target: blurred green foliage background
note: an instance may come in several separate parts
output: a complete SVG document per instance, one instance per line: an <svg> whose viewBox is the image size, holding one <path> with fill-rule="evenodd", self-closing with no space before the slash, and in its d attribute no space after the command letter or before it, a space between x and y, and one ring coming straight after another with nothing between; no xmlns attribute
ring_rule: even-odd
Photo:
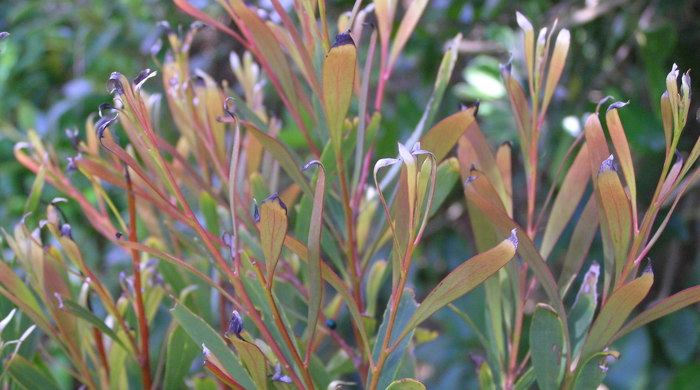
<svg viewBox="0 0 700 390"><path fill-rule="evenodd" d="M556 93L543 140L547 147L545 181L551 180L567 148L581 127L584 114L594 111L597 103L607 95L632 103L620 111L636 159L640 194L650 196L665 152L658 103L666 75L676 62L681 70L700 69L700 2L696 0L526 0L433 0L389 83L387 112L376 156L393 155L395 138L404 140L417 122L430 93L443 50L442 44L461 31L464 37L452 86L438 117L454 112L458 105L480 100L479 123L495 144L517 138L498 67L513 58L516 72L521 60L513 50L520 37L516 32L515 11L519 10L539 26L551 25L555 19L572 32L571 52L560 88ZM0 224L9 231L19 219L34 178L13 159L12 148L31 127L67 156L72 154L64 129L83 129L86 118L109 98L103 86L113 70L132 76L145 67L154 67L151 51L162 33L156 22L166 20L172 26L187 26L193 21L168 1L144 0L0 1L0 31L9 31L12 35L0 42ZM621 361L612 366L605 383L612 389L695 389L700 381L699 315L697 308L690 308L657 322L620 340ZM699 282L700 192L692 191L683 201L667 232L650 256L656 275L654 300ZM429 388L476 388L474 365L469 357L480 354L473 334L453 312L441 311L432 322L433 327L452 336L418 346L424 375L432 377ZM461 195L456 188L452 200L430 227L415 272L415 287L421 294L473 252ZM228 53L238 47L229 37L207 28L197 36L192 63L220 80L234 81L228 66ZM89 261L114 276L119 270L103 268L109 261L109 251L97 240L84 240ZM480 290L464 298L458 305L481 314L483 299ZM689 121L680 149L689 150L700 130L698 121ZM353 2L347 0L328 0L331 15L351 9ZM69 220L80 220L80 210L65 207ZM74 235L86 237L92 233L74 223ZM0 318L11 306L0 300ZM44 201L52 198L51 188L45 188ZM200 0L195 5L221 10ZM700 96L696 82L692 94ZM690 113L695 113L699 103L694 103ZM524 185L518 176L514 185Z"/></svg>

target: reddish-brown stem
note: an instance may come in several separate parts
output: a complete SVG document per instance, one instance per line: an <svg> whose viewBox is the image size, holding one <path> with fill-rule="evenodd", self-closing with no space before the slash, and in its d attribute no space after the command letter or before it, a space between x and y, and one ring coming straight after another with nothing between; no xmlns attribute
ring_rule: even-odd
<svg viewBox="0 0 700 390"><path fill-rule="evenodd" d="M110 370L109 363L107 357L103 340L102 333L97 327L93 327L93 335L98 353L100 359L106 375L108 378L110 375Z"/></svg>
<svg viewBox="0 0 700 390"><path fill-rule="evenodd" d="M143 388L147 390L151 388L151 375L149 353L149 332L144 303L143 296L139 254L136 249L132 249L132 268L134 276L135 303L140 339L140 348L138 352L138 362L141 369ZM136 209L136 203L128 168L129 167L125 167L125 176L127 187L128 197L129 221L129 237L131 242L137 242Z"/></svg>

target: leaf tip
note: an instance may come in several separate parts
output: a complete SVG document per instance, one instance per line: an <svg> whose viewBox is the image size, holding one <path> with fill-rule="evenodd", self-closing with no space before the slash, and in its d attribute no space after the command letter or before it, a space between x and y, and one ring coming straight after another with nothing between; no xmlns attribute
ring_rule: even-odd
<svg viewBox="0 0 700 390"><path fill-rule="evenodd" d="M518 230L519 229L515 228L511 230L511 234L509 238L508 239L512 244L516 250L517 250L519 243L519 241L517 235Z"/></svg>
<svg viewBox="0 0 700 390"><path fill-rule="evenodd" d="M334 44L331 47L331 49L341 46L346 45L355 45L354 40L353 40L349 30L347 32L338 34L336 36Z"/></svg>
<svg viewBox="0 0 700 390"><path fill-rule="evenodd" d="M600 107L608 100L613 98L613 96L608 95L599 101L596 107L596 115L598 115L600 111Z"/></svg>
<svg viewBox="0 0 700 390"><path fill-rule="evenodd" d="M614 157L611 153L611 155L601 163L598 173L599 174L609 171L616 171L616 170L614 162Z"/></svg>
<svg viewBox="0 0 700 390"><path fill-rule="evenodd" d="M614 109L618 109L623 107L629 104L630 103L629 99L627 102L623 102L621 101L613 103L607 108L606 113Z"/></svg>

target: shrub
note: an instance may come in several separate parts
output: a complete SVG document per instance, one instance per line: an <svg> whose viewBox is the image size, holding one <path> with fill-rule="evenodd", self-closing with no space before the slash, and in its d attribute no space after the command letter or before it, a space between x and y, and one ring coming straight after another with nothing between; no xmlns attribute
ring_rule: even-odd
<svg viewBox="0 0 700 390"><path fill-rule="evenodd" d="M18 160L37 175L25 212L38 213L44 182L66 195L49 202L44 217L34 229L26 219L5 237L16 258L0 263L0 291L35 324L15 344L20 345L35 326L48 337L34 347L46 355L57 354L74 380L90 388L122 388L140 382L142 388L178 388L188 379L195 389L219 385L234 388L336 388L360 381L367 388L424 389L416 377L413 346L436 337L420 324L448 305L474 329L486 352L476 375L482 388L527 389L536 382L540 388L595 388L603 379L609 363L620 355L609 344L636 328L700 300L698 287L682 291L627 320L654 283L650 264L641 264L666 225L681 195L699 173L691 170L700 152L699 142L685 159L675 150L688 114L690 77L684 74L678 92L678 69L672 68L661 103L667 147L661 178L645 214L639 213L632 157L618 113L625 103L612 103L604 114L613 154L597 112L587 118L584 132L572 145L558 176L542 203L539 139L569 48L569 31L536 30L520 15L527 80L525 89L512 75L510 63L500 70L513 111L525 176L524 211L516 210L511 144L492 150L476 121L478 103L432 123L455 65L460 35L451 41L438 70L433 94L406 145L398 144L397 156L375 160L373 149L381 128L385 86L398 59L428 2L412 1L398 22L396 3L378 1L329 23L323 3L294 2L291 13L274 0L275 19L240 1L221 2L236 26L234 30L184 1L174 1L182 10L237 39L247 51L230 56L239 94L200 71L190 70L188 51L199 24L183 35L167 28L170 50L160 68L165 98L175 128L170 132L159 123L160 96L142 88L157 73L146 69L131 81L117 72L109 78L108 89L115 99L87 120L84 138L69 132L77 154L65 163L34 133L14 150ZM478 253L455 268L418 303L411 286L411 264L428 223L460 178ZM130 256L131 273L122 273L116 286L84 258L59 205L66 201L78 203L91 227ZM11 380L27 387L58 388L45 363L16 353L4 363ZM486 329L477 328L469 315L450 304L483 283L486 294ZM271 115L265 85L269 81L285 109L282 119ZM601 265L586 259L599 227L604 257ZM549 258L562 235L570 240L562 261ZM191 367L200 352L208 376L192 376ZM390 291L386 303L380 292L385 283ZM659 213L670 205L665 218L655 225ZM376 28L363 23L373 13ZM375 55L379 57L379 69L373 69ZM340 32L331 41L329 29ZM0 330L13 319L12 311Z"/></svg>

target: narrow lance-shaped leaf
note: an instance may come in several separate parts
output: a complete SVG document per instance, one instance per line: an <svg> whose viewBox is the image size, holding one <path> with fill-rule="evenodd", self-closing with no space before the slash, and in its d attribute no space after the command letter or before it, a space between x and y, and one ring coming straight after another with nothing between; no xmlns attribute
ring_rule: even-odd
<svg viewBox="0 0 700 390"><path fill-rule="evenodd" d="M37 368L36 364L33 364L20 355L14 355L7 367L9 375L20 385L27 389L35 389L58 390L62 388L57 385L54 379L45 375L42 371Z"/></svg>
<svg viewBox="0 0 700 390"><path fill-rule="evenodd" d="M509 216L513 216L512 180L512 146L510 142L505 142L499 146L496 153L496 163L502 180L504 193L504 205Z"/></svg>
<svg viewBox="0 0 700 390"><path fill-rule="evenodd" d="M613 156L612 155L602 163L597 178L597 189L601 202L599 210L602 214L608 227L609 238L613 249L615 265L615 280L619 277L624 265L627 255L632 233L632 218L630 202L619 178L614 166Z"/></svg>
<svg viewBox="0 0 700 390"><path fill-rule="evenodd" d="M303 191L307 196L312 196L313 192L308 183L302 174L296 160L288 149L281 142L265 133L249 122L242 122L250 133L262 144L264 149L271 154L289 176Z"/></svg>
<svg viewBox="0 0 700 390"><path fill-rule="evenodd" d="M511 65L510 61L506 64L500 66L500 72L510 101L511 107L515 116L515 122L519 137L522 144L528 144L531 137L531 114L528 102L522 87L516 79L511 75ZM529 159L527 148L523 148L523 159L526 163Z"/></svg>
<svg viewBox="0 0 700 390"><path fill-rule="evenodd" d="M577 222L570 240L568 249L564 260L562 269L558 283L560 287L561 296L565 296L571 285L576 277L586 258L598 228L598 214L596 200L595 196L590 196Z"/></svg>
<svg viewBox="0 0 700 390"><path fill-rule="evenodd" d="M229 335L229 339L237 351L241 361L247 369L257 389L264 390L268 389L267 370L267 366L265 356L255 343L250 343L239 338L233 335Z"/></svg>
<svg viewBox="0 0 700 390"><path fill-rule="evenodd" d="M439 122L432 128L428 132L420 142L422 149L431 151L438 163L442 161L475 120L478 106L471 106L460 111L446 118Z"/></svg>
<svg viewBox="0 0 700 390"><path fill-rule="evenodd" d="M319 161L312 161L304 166L304 171L314 164L318 166L318 172L308 235L308 263L309 273L308 277L309 289L308 313L306 334L310 345L313 343L313 339L318 322L318 318L323 299L323 288L321 272L320 248L322 224L323 224L322 215L324 208L326 175L324 166ZM307 348L307 357L312 349L311 348Z"/></svg>
<svg viewBox="0 0 700 390"><path fill-rule="evenodd" d="M265 258L267 275L266 276L268 290L272 287L275 268L279 259L288 227L287 208L276 193L270 197L264 200L256 210L255 218L260 232L260 243Z"/></svg>
<svg viewBox="0 0 700 390"><path fill-rule="evenodd" d="M572 356L577 356L586 335L588 331L597 307L598 299L597 285L600 272L600 265L594 262L591 266L589 270L585 275L574 304L569 314L569 329L573 351Z"/></svg>
<svg viewBox="0 0 700 390"><path fill-rule="evenodd" d="M381 389L386 389L397 377L399 366L405 358L410 340L416 328L409 323L411 319L415 314L419 304L416 303L413 290L405 289L401 297L398 308L392 309L396 311L391 334L388 335L389 325L392 321L391 305L387 306L377 336L372 355L374 360L378 361L384 345L385 339L389 340L388 346L398 345L388 356L381 372L372 372L367 381L368 384L372 382L372 375L379 375L376 388Z"/></svg>
<svg viewBox="0 0 700 390"><path fill-rule="evenodd" d="M653 274L650 269L644 271L643 275L636 279L622 286L613 292L599 313L590 330L581 355L584 358L601 351L610 343L612 339L621 327L629 315L642 300L646 297L653 282Z"/></svg>
<svg viewBox="0 0 700 390"><path fill-rule="evenodd" d="M650 322L673 313L686 307L700 302L700 286L696 286L681 291L653 305L645 310L628 323L614 336L613 341L618 339L638 328L645 325Z"/></svg>
<svg viewBox="0 0 700 390"><path fill-rule="evenodd" d="M565 65L570 43L570 32L566 29L562 29L558 34L549 66L545 87L542 106L544 109L542 112L540 120L544 118L545 111L550 102L560 78Z"/></svg>
<svg viewBox="0 0 700 390"><path fill-rule="evenodd" d="M534 29L530 21L524 15L519 12L516 12L516 19L519 26L524 32L524 47L527 70L527 73L530 80L534 80L533 74L534 70L535 38Z"/></svg>
<svg viewBox="0 0 700 390"><path fill-rule="evenodd" d="M326 115L329 133L334 150L337 155L340 151L342 140L343 124L349 108L353 93L353 89L356 70L356 60L357 52L355 44L349 32L336 35L336 40L325 58L323 65L322 83L323 97L323 104Z"/></svg>
<svg viewBox="0 0 700 390"><path fill-rule="evenodd" d="M539 303L537 306L534 313L530 330L530 347L532 363L539 388L543 390L554 390L559 389L565 371L564 348L565 344L563 323L555 310L548 305Z"/></svg>
<svg viewBox="0 0 700 390"><path fill-rule="evenodd" d="M440 309L469 292L495 273L511 260L515 255L518 244L515 228L510 237L504 240L498 245L490 250L475 256L463 263L444 278L429 294L421 304L404 331L404 333L414 328Z"/></svg>
<svg viewBox="0 0 700 390"><path fill-rule="evenodd" d="M629 191L632 212L636 223L636 181L632 157L626 135L619 116L618 109L629 103L617 102L609 106L606 113L606 121L611 140L615 150L627 186ZM638 227L634 226L635 230Z"/></svg>
<svg viewBox="0 0 700 390"><path fill-rule="evenodd" d="M178 326L169 334L168 339L166 358L165 371L163 388L167 389L184 388L184 379L187 374L192 363L196 356L200 351L200 349L185 332L182 327Z"/></svg>
<svg viewBox="0 0 700 390"><path fill-rule="evenodd" d="M257 388L248 374L237 360L235 356L220 336L204 321L180 303L177 303L171 312L174 318L183 328L193 341L199 345L205 345L212 355L216 357L228 374L247 389L253 390Z"/></svg>
<svg viewBox="0 0 700 390"><path fill-rule="evenodd" d="M589 158L587 145L583 144L573 163L569 169L554 201L546 227L541 246L541 253L543 258L547 259L563 231L566 227L577 208L583 196L590 177Z"/></svg>
<svg viewBox="0 0 700 390"><path fill-rule="evenodd" d="M458 56L458 48L462 38L461 32L449 43L449 47L446 51L442 59L435 81L432 93L421 118L406 144L413 145L423 134L426 127L431 125L434 117L441 104L445 91L453 73ZM432 151L434 149L426 149Z"/></svg>
<svg viewBox="0 0 700 390"><path fill-rule="evenodd" d="M411 35L424 11L429 1L427 0L413 0L410 3L395 35L389 57L388 64L389 69L393 66L400 53Z"/></svg>

